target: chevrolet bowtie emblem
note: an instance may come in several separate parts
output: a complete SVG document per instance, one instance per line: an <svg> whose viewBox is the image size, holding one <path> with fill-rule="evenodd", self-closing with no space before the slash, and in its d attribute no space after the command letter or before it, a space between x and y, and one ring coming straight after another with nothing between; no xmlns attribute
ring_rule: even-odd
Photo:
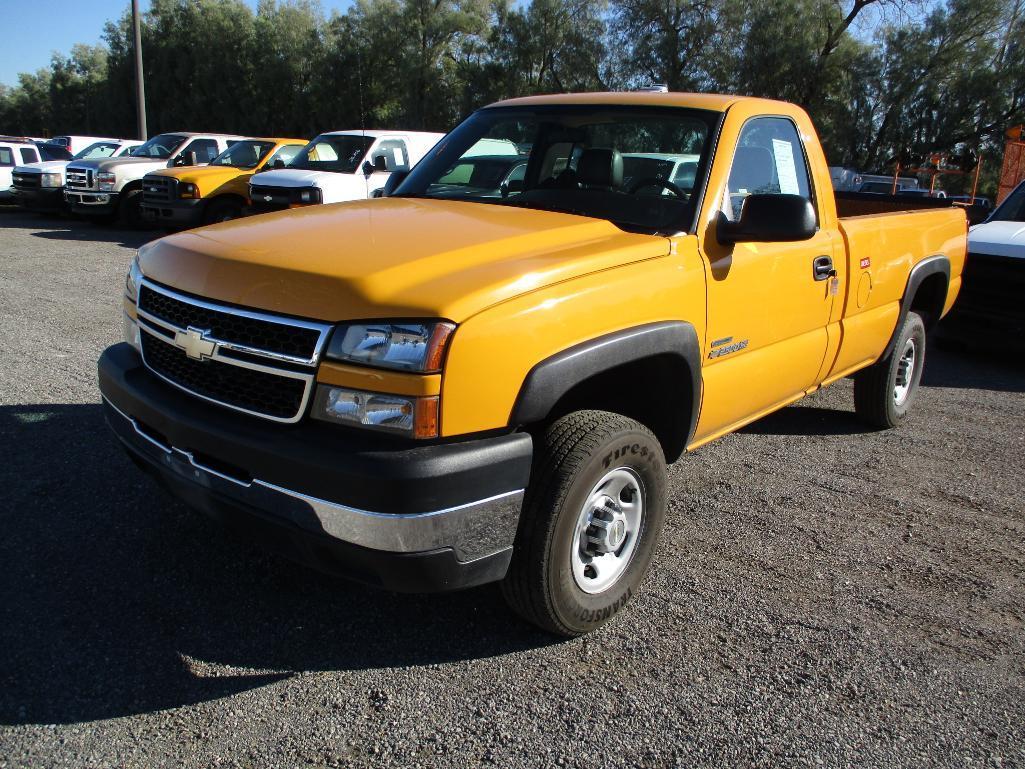
<svg viewBox="0 0 1025 769"><path fill-rule="evenodd" d="M271 202L273 200L273 196L271 195L265 195L263 199L267 202Z"/></svg>
<svg viewBox="0 0 1025 769"><path fill-rule="evenodd" d="M195 360L204 360L212 357L217 347L216 343L206 338L207 330L200 329L193 327L188 327L187 331L175 331L174 344L185 352L188 357Z"/></svg>

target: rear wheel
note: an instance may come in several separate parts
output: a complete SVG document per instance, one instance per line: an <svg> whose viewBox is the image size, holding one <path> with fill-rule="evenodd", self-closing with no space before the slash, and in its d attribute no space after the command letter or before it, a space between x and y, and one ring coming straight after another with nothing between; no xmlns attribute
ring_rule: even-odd
<svg viewBox="0 0 1025 769"><path fill-rule="evenodd" d="M567 415L550 426L537 442L535 460L510 570L502 586L507 602L519 615L549 632L569 637L585 634L607 622L628 602L646 574L665 518L667 469L660 444L647 428L633 420L610 412L582 411Z"/></svg>
<svg viewBox="0 0 1025 769"><path fill-rule="evenodd" d="M855 411L858 417L869 424L883 429L894 427L904 420L916 397L925 361L926 345L926 331L922 319L917 313L909 312L890 354L856 375L854 382Z"/></svg>

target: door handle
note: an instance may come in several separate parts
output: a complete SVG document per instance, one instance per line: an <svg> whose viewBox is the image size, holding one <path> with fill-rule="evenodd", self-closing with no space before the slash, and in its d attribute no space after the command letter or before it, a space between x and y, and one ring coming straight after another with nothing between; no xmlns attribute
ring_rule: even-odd
<svg viewBox="0 0 1025 769"><path fill-rule="evenodd" d="M816 257L813 261L813 276L816 281L822 281L836 276L836 271L834 268L831 256L824 255Z"/></svg>

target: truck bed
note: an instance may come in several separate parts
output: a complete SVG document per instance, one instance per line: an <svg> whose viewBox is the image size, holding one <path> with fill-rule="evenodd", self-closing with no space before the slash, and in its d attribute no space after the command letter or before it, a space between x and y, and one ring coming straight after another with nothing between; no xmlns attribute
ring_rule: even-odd
<svg viewBox="0 0 1025 769"><path fill-rule="evenodd" d="M992 211L979 205L967 206L956 204L945 198L930 198L899 196L852 192L836 192L835 197L838 215L842 218L871 215L883 213L905 212L940 209L958 208L965 211L970 225L974 225L984 220Z"/></svg>

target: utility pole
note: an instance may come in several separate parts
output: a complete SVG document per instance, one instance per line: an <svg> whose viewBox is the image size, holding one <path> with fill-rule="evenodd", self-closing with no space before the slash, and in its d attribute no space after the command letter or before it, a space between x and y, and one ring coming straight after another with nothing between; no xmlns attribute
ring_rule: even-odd
<svg viewBox="0 0 1025 769"><path fill-rule="evenodd" d="M139 7L139 0L132 0L132 8L134 39L134 48L136 91L137 125L139 139L144 141L148 138L146 120L145 94L141 44L141 33Z"/></svg>

